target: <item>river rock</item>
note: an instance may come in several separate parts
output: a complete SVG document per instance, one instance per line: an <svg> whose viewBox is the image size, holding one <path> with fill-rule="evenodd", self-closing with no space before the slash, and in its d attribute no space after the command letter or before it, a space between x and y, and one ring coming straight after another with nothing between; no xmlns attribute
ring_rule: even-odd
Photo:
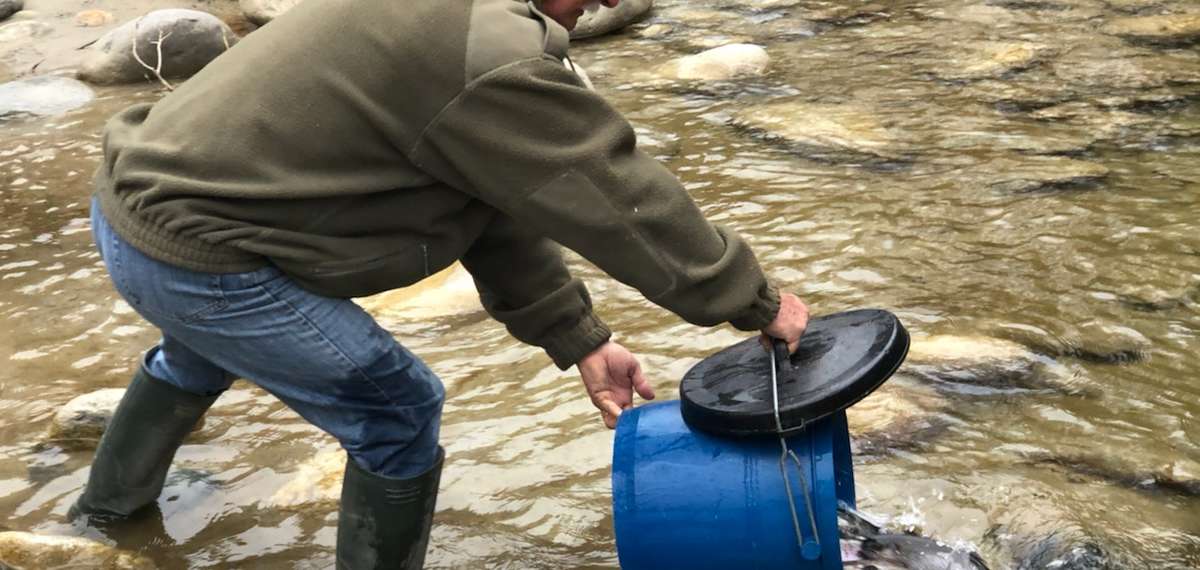
<svg viewBox="0 0 1200 570"><path fill-rule="evenodd" d="M94 10L87 10L77 13L74 19L76 25L83 27L97 27L107 25L113 21L114 17L112 13L101 10L92 9Z"/></svg>
<svg viewBox="0 0 1200 570"><path fill-rule="evenodd" d="M907 359L900 369L903 373L932 382L935 386L957 392L986 394L997 390L1054 388L1047 378L1048 360L1021 344L1006 340L980 336L937 335L921 338L912 338Z"/></svg>
<svg viewBox="0 0 1200 570"><path fill-rule="evenodd" d="M163 34L161 74L165 78L181 78L193 75L235 43L238 38L227 25L216 17L205 12L181 9L168 9L151 12L135 20L126 23L104 35L91 49L91 54L78 73L80 79L97 84L115 84L154 80L154 73L138 62L131 52L135 40L141 60L153 68L159 64L155 43Z"/></svg>
<svg viewBox="0 0 1200 570"><path fill-rule="evenodd" d="M264 25L299 4L300 0L239 0L239 4L247 20L259 26Z"/></svg>
<svg viewBox="0 0 1200 570"><path fill-rule="evenodd" d="M663 65L659 70L662 75L669 78L683 80L722 81L761 75L766 72L770 59L764 47L752 44L730 44L674 60Z"/></svg>
<svg viewBox="0 0 1200 570"><path fill-rule="evenodd" d="M90 449L95 447L109 424L115 411L125 392L125 388L109 388L99 390L76 397L63 406L56 412L49 429L48 437L49 441L65 449L74 450ZM205 420L201 418L194 430L199 430L204 426Z"/></svg>
<svg viewBox="0 0 1200 570"><path fill-rule="evenodd" d="M155 566L152 561L133 553L123 551L96 541L79 537L43 535L25 532L8 531L0 533L0 568L29 569L50 569L85 568L95 570L154 570Z"/></svg>
<svg viewBox="0 0 1200 570"><path fill-rule="evenodd" d="M939 78L954 80L968 80L1001 77L1027 69L1042 61L1048 51L1046 46L1024 42L982 42L971 46L968 52L958 57L950 58L951 67L934 72Z"/></svg>
<svg viewBox="0 0 1200 570"><path fill-rule="evenodd" d="M294 477L277 490L269 499L269 505L278 508L289 508L317 504L337 504L339 500L347 457L346 451L340 449L319 452L299 466Z"/></svg>
<svg viewBox="0 0 1200 570"><path fill-rule="evenodd" d="M34 77L0 84L0 117L26 114L38 116L51 116L61 114L89 103L95 96L91 88L77 80L65 77L48 75Z"/></svg>
<svg viewBox="0 0 1200 570"><path fill-rule="evenodd" d="M1105 179L1110 173L1109 169L1101 164L1059 156L1030 156L1006 160L1002 159L988 161L988 170L995 173L996 178L990 185L993 189L1008 192L1030 192L1085 187L1094 185Z"/></svg>
<svg viewBox="0 0 1200 570"><path fill-rule="evenodd" d="M4 20L23 9L24 5L24 0L0 0L0 21Z"/></svg>
<svg viewBox="0 0 1200 570"><path fill-rule="evenodd" d="M730 124L772 142L783 144L796 153L816 159L834 162L879 161L904 160L897 148L897 134L877 115L868 109L852 104L827 104L802 101L784 101L757 106L734 114Z"/></svg>
<svg viewBox="0 0 1200 570"><path fill-rule="evenodd" d="M53 32L53 27L43 22L32 20L22 20L18 21L13 21L0 26L0 44L20 41L48 35Z"/></svg>
<svg viewBox="0 0 1200 570"><path fill-rule="evenodd" d="M1200 13L1178 14L1121 18L1113 20L1102 28L1103 32L1137 42L1174 46L1187 45L1200 41Z"/></svg>
<svg viewBox="0 0 1200 570"><path fill-rule="evenodd" d="M604 35L623 28L643 17L653 7L653 0L623 0L614 8L601 7L598 11L586 13L578 19L576 26L570 33L571 39L581 39Z"/></svg>
<svg viewBox="0 0 1200 570"><path fill-rule="evenodd" d="M945 398L935 393L923 393L908 387L902 374L846 410L853 451L858 455L878 455L895 450L912 449L931 440L950 425L938 415L950 405Z"/></svg>
<svg viewBox="0 0 1200 570"><path fill-rule="evenodd" d="M472 276L458 262L449 267L411 286L355 300L363 309L374 315L408 320L413 319L428 319L467 314L481 311L482 307Z"/></svg>

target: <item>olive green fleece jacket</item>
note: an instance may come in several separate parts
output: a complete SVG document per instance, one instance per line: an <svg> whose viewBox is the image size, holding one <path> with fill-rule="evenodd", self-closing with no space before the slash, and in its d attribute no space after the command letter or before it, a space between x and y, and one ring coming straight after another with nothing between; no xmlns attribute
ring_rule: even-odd
<svg viewBox="0 0 1200 570"><path fill-rule="evenodd" d="M104 136L104 161L94 181L102 210L119 234L149 256L188 269L215 273L247 271L271 262L312 292L335 297L362 296L411 284L460 259L474 277L486 309L518 339L543 347L560 367L567 368L608 339L611 333L593 313L586 287L565 268L558 244L568 247L661 306L698 325L729 323L742 330L758 330L773 321L780 301L745 242L732 231L709 224L670 171L636 148L634 132L622 116L563 66L568 32L530 4L511 0L316 0L305 2L246 38L157 104L130 107L109 121Z"/></svg>

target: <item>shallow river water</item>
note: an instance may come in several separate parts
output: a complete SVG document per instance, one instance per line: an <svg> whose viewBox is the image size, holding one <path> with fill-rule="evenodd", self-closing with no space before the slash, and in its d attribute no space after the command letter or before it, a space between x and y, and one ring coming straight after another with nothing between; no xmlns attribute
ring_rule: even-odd
<svg viewBox="0 0 1200 570"><path fill-rule="evenodd" d="M635 123L651 151L668 164L711 218L745 233L774 281L803 296L817 315L864 306L895 311L915 335L987 336L1015 341L1034 351L1068 389L996 387L978 383L934 390L943 405L920 411L941 428L860 455L856 473L861 507L906 527L979 549L993 568L1037 568L1039 553L1099 552L1109 568L1200 569L1200 240L1200 50L1138 43L1103 33L1105 24L1123 16L1197 10L1188 0L894 0L874 3L767 0L660 0L650 17L619 35L577 43L571 53L605 95ZM89 106L57 117L0 121L0 438L0 528L72 533L63 516L84 482L91 453L46 443L46 431L56 408L79 394L126 384L138 356L157 336L114 294L89 239L87 182L100 157L99 131L106 117L130 103L162 96L150 85L104 89ZM442 436L448 455L428 564L435 568L615 568L610 504L611 431L604 429L572 372L560 373L539 350L521 345L470 303L421 313L381 311L381 321L443 377L448 393ZM314 455L336 444L254 386L240 382L213 408L204 427L182 448L160 504L162 515L133 528L121 541L167 568L323 568L331 566L337 507L327 500L279 500L277 494ZM574 257L573 266L590 284L600 313L624 343L639 354L661 398L674 398L681 374L699 359L742 338L735 330L691 327ZM760 77L708 83L666 81L651 71L669 59L737 41L763 45L772 59L769 71ZM802 141L745 119L764 108L784 130L831 120L836 136Z"/></svg>

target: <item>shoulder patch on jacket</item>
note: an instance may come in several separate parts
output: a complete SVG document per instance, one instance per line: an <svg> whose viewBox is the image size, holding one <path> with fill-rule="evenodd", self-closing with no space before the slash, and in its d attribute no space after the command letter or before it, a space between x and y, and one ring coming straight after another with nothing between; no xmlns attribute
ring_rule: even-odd
<svg viewBox="0 0 1200 570"><path fill-rule="evenodd" d="M470 18L465 66L467 84L490 71L513 62L549 54L560 60L566 56L569 39L567 30L550 18L537 10L532 3L524 3L517 0L475 0Z"/></svg>

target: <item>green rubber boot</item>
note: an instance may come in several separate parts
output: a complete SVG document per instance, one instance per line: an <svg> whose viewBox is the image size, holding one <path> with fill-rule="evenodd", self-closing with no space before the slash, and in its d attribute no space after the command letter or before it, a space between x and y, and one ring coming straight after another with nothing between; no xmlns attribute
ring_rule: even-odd
<svg viewBox="0 0 1200 570"><path fill-rule="evenodd" d="M339 517L336 566L338 570L420 570L423 565L430 532L445 451L439 447L436 463L425 473L409 479L393 479L369 473L361 468L353 459L348 457L342 490Z"/></svg>
<svg viewBox="0 0 1200 570"><path fill-rule="evenodd" d="M200 396L192 394L151 376L139 367L100 441L83 494L71 509L71 518L82 515L99 518L123 518L156 501L162 489L169 468L177 450L218 396Z"/></svg>

